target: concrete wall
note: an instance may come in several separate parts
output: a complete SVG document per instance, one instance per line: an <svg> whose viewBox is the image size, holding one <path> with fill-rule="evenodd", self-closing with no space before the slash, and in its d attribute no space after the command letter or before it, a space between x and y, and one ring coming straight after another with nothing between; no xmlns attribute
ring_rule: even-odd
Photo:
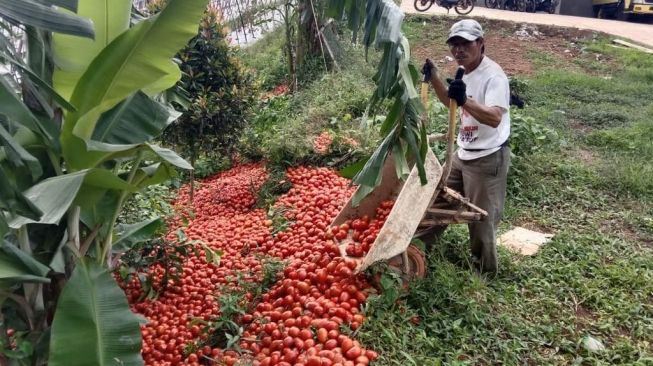
<svg viewBox="0 0 653 366"><path fill-rule="evenodd" d="M561 0L559 8L559 13L565 15L584 16L589 17L593 17L592 0Z"/></svg>

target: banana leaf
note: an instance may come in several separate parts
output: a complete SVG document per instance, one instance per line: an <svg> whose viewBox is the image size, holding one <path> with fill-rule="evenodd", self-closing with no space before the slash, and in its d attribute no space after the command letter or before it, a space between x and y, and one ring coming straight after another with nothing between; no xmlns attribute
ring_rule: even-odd
<svg viewBox="0 0 653 366"><path fill-rule="evenodd" d="M95 36L93 25L91 21L73 14L65 14L61 13L51 6L41 4L47 2L43 1L17 0L0 0L0 16L22 24L36 27L45 30L57 33L61 33L90 38Z"/></svg>
<svg viewBox="0 0 653 366"><path fill-rule="evenodd" d="M33 282L44 283L48 283L51 281L46 277L50 269L22 251L14 245L4 240L0 244L0 286L15 283Z"/></svg>
<svg viewBox="0 0 653 366"><path fill-rule="evenodd" d="M150 141L159 136L165 128L179 116L179 112L170 116L169 110L161 104L153 100L142 92L137 92L119 104L111 110L104 113L101 117L93 133L92 140L104 142L112 144L130 144Z"/></svg>
<svg viewBox="0 0 653 366"><path fill-rule="evenodd" d="M126 365L142 365L143 361L140 353L142 341L138 317L131 312L125 294L120 288L109 271L88 258L83 258L78 263L71 277L59 298L51 331L49 366Z"/></svg>
<svg viewBox="0 0 653 366"><path fill-rule="evenodd" d="M123 252L130 249L135 244L153 238L160 228L162 228L165 224L163 220L157 217L134 224L121 224L116 227L116 238L113 243L113 248L114 252Z"/></svg>
<svg viewBox="0 0 653 366"><path fill-rule="evenodd" d="M171 61L175 54L197 33L198 23L209 0L172 0L158 15L141 22L114 39L91 63L75 87L71 101L79 110L66 116L61 136L64 158L71 169L78 170L94 166L97 162L103 160L103 153L96 151L92 153L88 152L86 144L92 137L100 116L137 91L146 89L152 93L159 92L173 86L177 79L168 77L173 69L178 76L179 68ZM167 83L161 83L161 79L165 79ZM158 87L152 89L153 84Z"/></svg>
<svg viewBox="0 0 653 366"><path fill-rule="evenodd" d="M77 11L71 10L81 16L89 19L95 24L96 39L88 39L61 34L53 34L52 51L55 68L53 75L53 85L66 99L70 99L75 86L94 58L112 41L129 28L131 0L96 0L92 1L82 1L79 5ZM59 10L63 14L71 14L67 11Z"/></svg>

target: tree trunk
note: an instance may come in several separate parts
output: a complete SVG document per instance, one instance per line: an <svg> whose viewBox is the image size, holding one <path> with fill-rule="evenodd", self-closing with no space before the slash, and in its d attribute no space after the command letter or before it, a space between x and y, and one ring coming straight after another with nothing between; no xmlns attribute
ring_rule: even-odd
<svg viewBox="0 0 653 366"><path fill-rule="evenodd" d="M297 11L298 16L297 47L297 65L301 67L310 56L321 55L321 44L318 27L319 25L319 21L313 11L315 7L313 5L312 0L299 0Z"/></svg>
<svg viewBox="0 0 653 366"><path fill-rule="evenodd" d="M296 69L295 58L293 54L293 42L291 22L291 12L292 10L291 3L287 2L285 5L284 17L285 25L286 47L286 56L288 61L289 83L290 90L294 92L296 89L297 78L296 73Z"/></svg>
<svg viewBox="0 0 653 366"><path fill-rule="evenodd" d="M194 187L195 177L194 170L196 159L196 152L194 148L191 154L191 165L194 169L190 171L190 191L189 204L193 205L192 204L194 199Z"/></svg>

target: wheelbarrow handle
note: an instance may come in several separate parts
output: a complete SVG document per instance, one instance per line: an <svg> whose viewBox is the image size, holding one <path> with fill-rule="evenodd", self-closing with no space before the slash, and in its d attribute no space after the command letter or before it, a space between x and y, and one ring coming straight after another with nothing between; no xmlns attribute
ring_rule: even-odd
<svg viewBox="0 0 653 366"><path fill-rule="evenodd" d="M438 186L440 189L445 186L451 171L451 164L454 151L454 146L456 134L457 112L458 106L455 99L451 98L449 104L449 116L448 123L447 142L446 155L443 173ZM460 66L456 72L455 76L455 80L461 80L465 72L464 67Z"/></svg>

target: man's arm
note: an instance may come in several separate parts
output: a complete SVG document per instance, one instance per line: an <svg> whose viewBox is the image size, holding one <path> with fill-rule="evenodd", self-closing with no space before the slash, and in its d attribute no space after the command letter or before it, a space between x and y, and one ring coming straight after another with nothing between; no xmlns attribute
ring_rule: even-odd
<svg viewBox="0 0 653 366"><path fill-rule="evenodd" d="M490 107L479 103L469 97L462 108L468 113L481 123L489 126L494 128L498 127L502 119L503 113L507 112L502 107L494 106ZM445 96L446 98L446 91Z"/></svg>

